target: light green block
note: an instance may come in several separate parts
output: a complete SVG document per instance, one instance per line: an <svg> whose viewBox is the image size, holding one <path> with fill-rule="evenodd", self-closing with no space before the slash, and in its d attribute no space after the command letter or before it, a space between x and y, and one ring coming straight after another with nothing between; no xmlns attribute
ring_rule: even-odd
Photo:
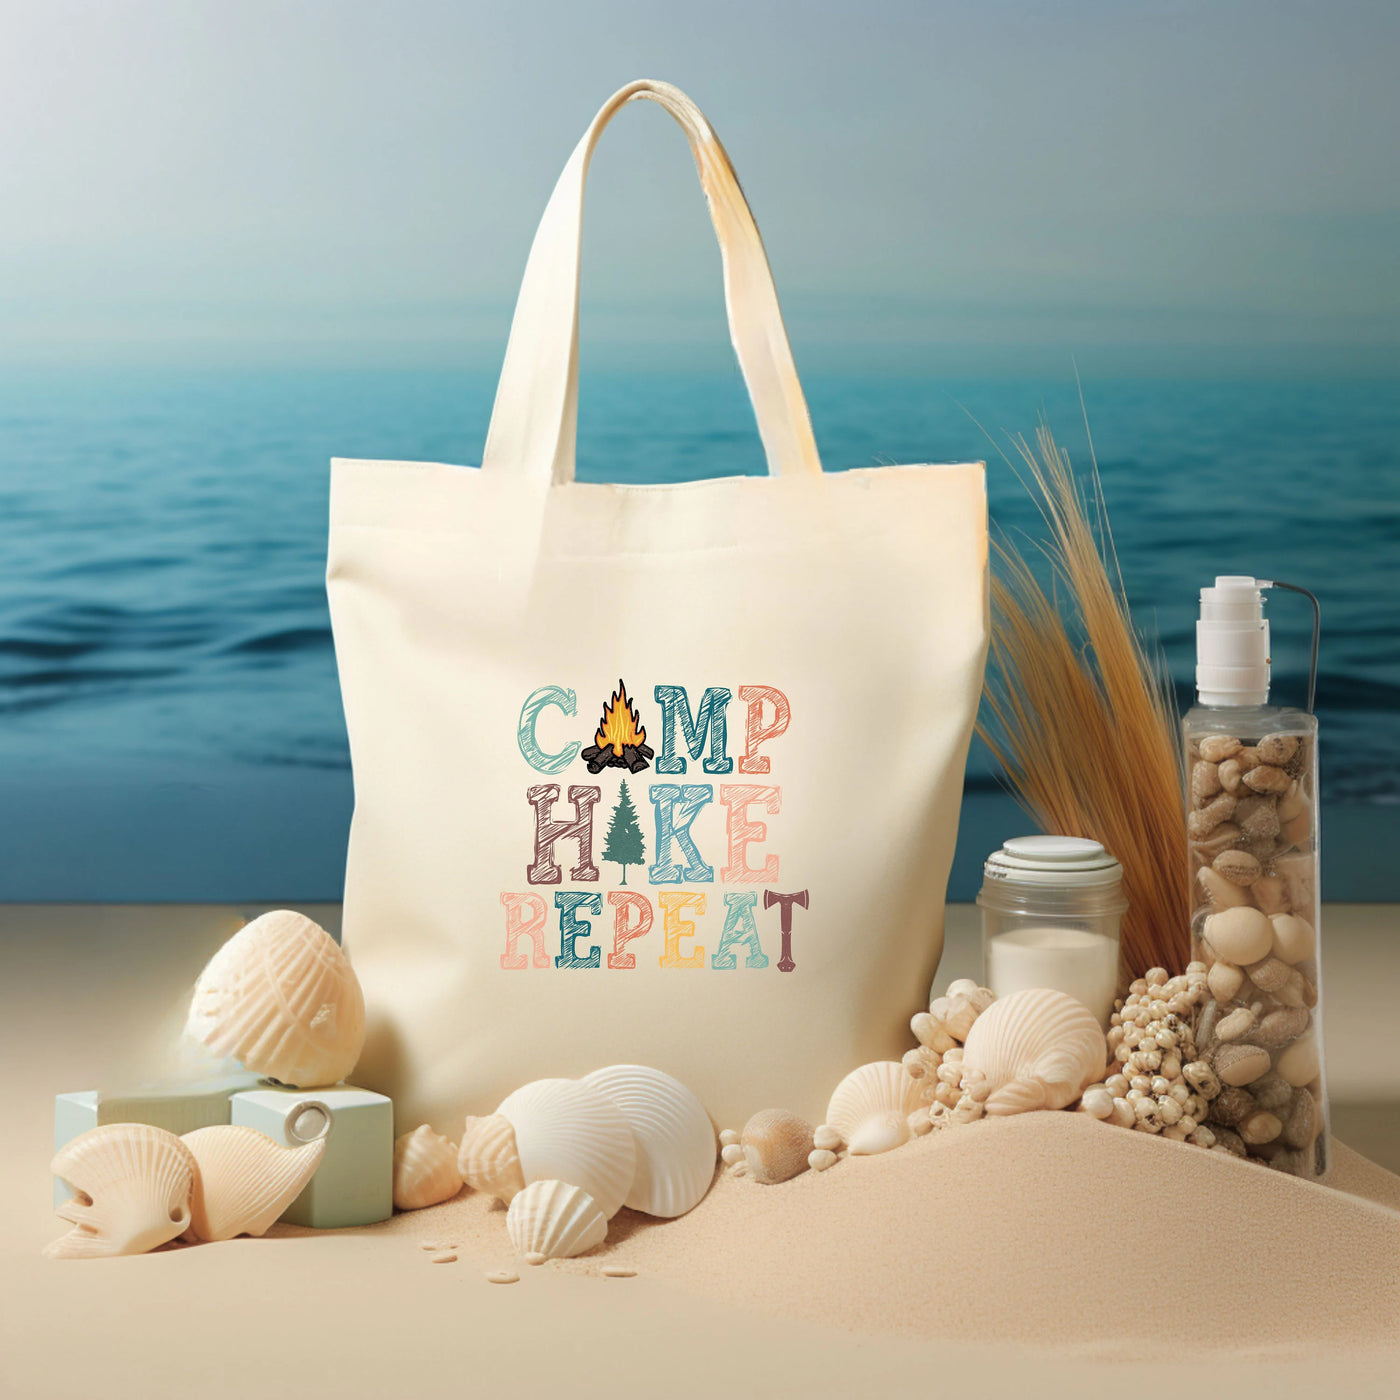
<svg viewBox="0 0 1400 1400"><path fill-rule="evenodd" d="M130 1093L110 1093L93 1090L55 1096L54 1143L55 1153L80 1134L100 1125L132 1122L150 1124L180 1136L201 1127L231 1122L231 1097L238 1092L251 1089L263 1082L257 1074L242 1071L175 1087L145 1089ZM72 1194L66 1183L54 1178L54 1203L57 1207Z"/></svg>
<svg viewBox="0 0 1400 1400"><path fill-rule="evenodd" d="M323 1229L367 1225L391 1216L394 1132L392 1100L382 1095L345 1085L309 1090L266 1086L235 1094L231 1100L232 1122L256 1128L284 1146L296 1146L326 1134L326 1152L313 1178L282 1216L282 1222Z"/></svg>

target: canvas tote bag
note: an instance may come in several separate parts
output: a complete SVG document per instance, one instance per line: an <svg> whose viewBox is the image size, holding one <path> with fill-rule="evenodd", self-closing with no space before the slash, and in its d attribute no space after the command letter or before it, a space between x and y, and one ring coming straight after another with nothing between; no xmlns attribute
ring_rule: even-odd
<svg viewBox="0 0 1400 1400"><path fill-rule="evenodd" d="M425 1121L456 1137L464 1112L490 1113L504 1095L536 1077L579 1075L610 1062L645 1062L694 1088L719 1123L738 1126L756 1109L782 1105L819 1122L831 1088L859 1063L902 1055L941 953L943 902L987 640L985 487L983 464L890 466L823 472L760 237L724 150L698 108L673 86L642 80L606 102L568 162L544 214L526 266L481 467L338 459L333 463L328 588L356 788L345 891L344 942L366 990L370 1033L356 1081L394 1097L400 1132ZM687 133L719 239L731 333L767 458L768 475L646 486L583 484L574 480L580 235L585 175L596 140L618 109L637 97L661 104Z"/></svg>

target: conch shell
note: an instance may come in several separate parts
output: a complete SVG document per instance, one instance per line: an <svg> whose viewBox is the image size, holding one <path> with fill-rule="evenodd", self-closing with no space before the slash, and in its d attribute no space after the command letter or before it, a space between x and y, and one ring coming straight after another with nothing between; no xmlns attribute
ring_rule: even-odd
<svg viewBox="0 0 1400 1400"><path fill-rule="evenodd" d="M197 1162L187 1145L174 1135L151 1125L131 1123L100 1126L78 1135L53 1157L50 1170L70 1186L75 1195L58 1207L57 1214L75 1228L46 1247L45 1255L57 1259L141 1254L177 1238L191 1222L190 1202Z"/></svg>
<svg viewBox="0 0 1400 1400"><path fill-rule="evenodd" d="M899 1061L867 1063L848 1074L832 1093L823 1123L839 1133L851 1155L875 1155L899 1146L910 1138L909 1116L922 1102L922 1086Z"/></svg>
<svg viewBox="0 0 1400 1400"><path fill-rule="evenodd" d="M572 1258L595 1247L606 1239L608 1219L588 1193L580 1188L560 1180L542 1179L529 1184L513 1198L507 1216L507 1230L513 1246L529 1265L538 1265L552 1258Z"/></svg>
<svg viewBox="0 0 1400 1400"><path fill-rule="evenodd" d="M458 1148L426 1124L397 1138L394 1147L393 1170L393 1205L401 1211L420 1209L449 1200L461 1190L463 1178L458 1166Z"/></svg>
<svg viewBox="0 0 1400 1400"><path fill-rule="evenodd" d="M1107 1060L1107 1043L1096 1018L1080 1000L1052 989L1023 989L995 1002L977 1017L969 1032L963 1056L962 1089L972 1100L983 1104L987 1115L1008 1115L1036 1109L1063 1109L1102 1074Z"/></svg>
<svg viewBox="0 0 1400 1400"><path fill-rule="evenodd" d="M191 1218L186 1239L208 1241L228 1240L242 1234L261 1236L284 1213L318 1169L326 1148L325 1136L295 1148L283 1147L267 1135L249 1126L220 1124L193 1130L182 1138L198 1165L191 1201Z"/></svg>
<svg viewBox="0 0 1400 1400"><path fill-rule="evenodd" d="M703 1198L715 1174L716 1144L714 1128L701 1102L690 1089L666 1073L640 1065L614 1065L587 1075L579 1082L603 1095L616 1106L632 1130L636 1151L636 1169L624 1203L630 1208L656 1217L673 1218L686 1213Z"/></svg>
<svg viewBox="0 0 1400 1400"><path fill-rule="evenodd" d="M458 1170L468 1186L508 1206L525 1184L513 1127L507 1119L497 1113L483 1117L467 1117L457 1159Z"/></svg>
<svg viewBox="0 0 1400 1400"><path fill-rule="evenodd" d="M306 1088L333 1085L353 1071L365 1038L364 1000L358 980L340 946L318 925L296 912L281 910L262 915L230 938L208 963L196 984L185 1028L186 1035L218 1055L235 1057L249 1070L294 1087Z"/></svg>
<svg viewBox="0 0 1400 1400"><path fill-rule="evenodd" d="M636 1142L627 1120L609 1098L579 1080L545 1079L528 1084L507 1097L496 1111L512 1125L524 1183L556 1179L584 1189L609 1220L620 1209L632 1188L637 1158Z"/></svg>

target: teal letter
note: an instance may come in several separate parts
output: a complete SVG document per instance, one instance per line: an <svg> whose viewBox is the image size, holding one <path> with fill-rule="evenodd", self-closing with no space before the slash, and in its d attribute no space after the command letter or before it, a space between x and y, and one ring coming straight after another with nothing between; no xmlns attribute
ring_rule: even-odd
<svg viewBox="0 0 1400 1400"><path fill-rule="evenodd" d="M765 969L770 962L763 952L753 913L757 900L757 891L725 893L724 898L726 906L726 918L719 944L711 959L711 969L730 970L736 968L735 948L741 945L747 946L745 968Z"/></svg>
<svg viewBox="0 0 1400 1400"><path fill-rule="evenodd" d="M522 755L531 766L542 773L552 774L559 773L571 763L580 751L580 741L574 739L554 755L544 754L536 740L535 730L540 712L547 706L557 706L569 717L576 715L576 696L574 691L556 686L542 686L528 696L521 709L518 725L518 743Z"/></svg>
<svg viewBox="0 0 1400 1400"><path fill-rule="evenodd" d="M654 784L649 787L649 795L655 809L656 837L654 848L656 858L648 873L651 884L713 882L714 869L704 862L690 834L690 826L700 809L713 798L713 787L709 785L690 785ZM672 858L671 846L673 839L687 862L684 868Z"/></svg>
<svg viewBox="0 0 1400 1400"><path fill-rule="evenodd" d="M708 733L710 753L701 766L706 774L729 774L733 768L733 760L727 756L726 711L732 693L725 687L712 687L706 690L697 714L692 721L685 687L673 685L656 685L653 696L662 709L661 751L655 762L655 771L660 774L684 774L687 768L686 760L676 753L676 727L679 720L683 738L692 760L699 759Z"/></svg>
<svg viewBox="0 0 1400 1400"><path fill-rule="evenodd" d="M559 890L554 894L554 903L560 914L561 951L554 960L556 968L598 968L600 964L600 947L594 944L586 957L579 957L576 946L577 938L591 936L592 928L588 921L577 917L575 911L583 907L596 916L601 914L601 897L600 893L569 890Z"/></svg>

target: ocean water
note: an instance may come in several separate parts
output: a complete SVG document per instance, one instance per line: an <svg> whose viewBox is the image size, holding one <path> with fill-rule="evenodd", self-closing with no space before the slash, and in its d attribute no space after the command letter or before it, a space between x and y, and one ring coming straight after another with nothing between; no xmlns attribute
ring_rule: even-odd
<svg viewBox="0 0 1400 1400"><path fill-rule="evenodd" d="M492 376L445 372L228 373L134 370L10 374L0 379L0 772L61 794L45 810L53 821L114 775L219 772L344 775L349 766L323 584L330 456L478 462L494 386ZM1084 397L1127 594L1139 625L1158 640L1184 695L1191 677L1196 590L1220 571L1278 577L1313 588L1323 602L1319 695L1325 802L1400 807L1400 395L1394 382L1279 383L1129 382L1085 383ZM1082 468L1090 456L1076 387L1069 373L1062 382L899 380L811 375L806 385L823 460L832 469L905 461L987 459L993 525L1023 544L1038 536L1035 506L1000 450L1043 418ZM585 375L580 412L579 475L589 480L674 481L764 469L747 401L735 375ZM1303 700L1310 614L1302 601L1280 594L1273 606L1276 699ZM327 850L343 839L349 786L319 814ZM973 793L997 787L987 755L975 748L967 776ZM201 834L187 836L195 860Z"/></svg>

